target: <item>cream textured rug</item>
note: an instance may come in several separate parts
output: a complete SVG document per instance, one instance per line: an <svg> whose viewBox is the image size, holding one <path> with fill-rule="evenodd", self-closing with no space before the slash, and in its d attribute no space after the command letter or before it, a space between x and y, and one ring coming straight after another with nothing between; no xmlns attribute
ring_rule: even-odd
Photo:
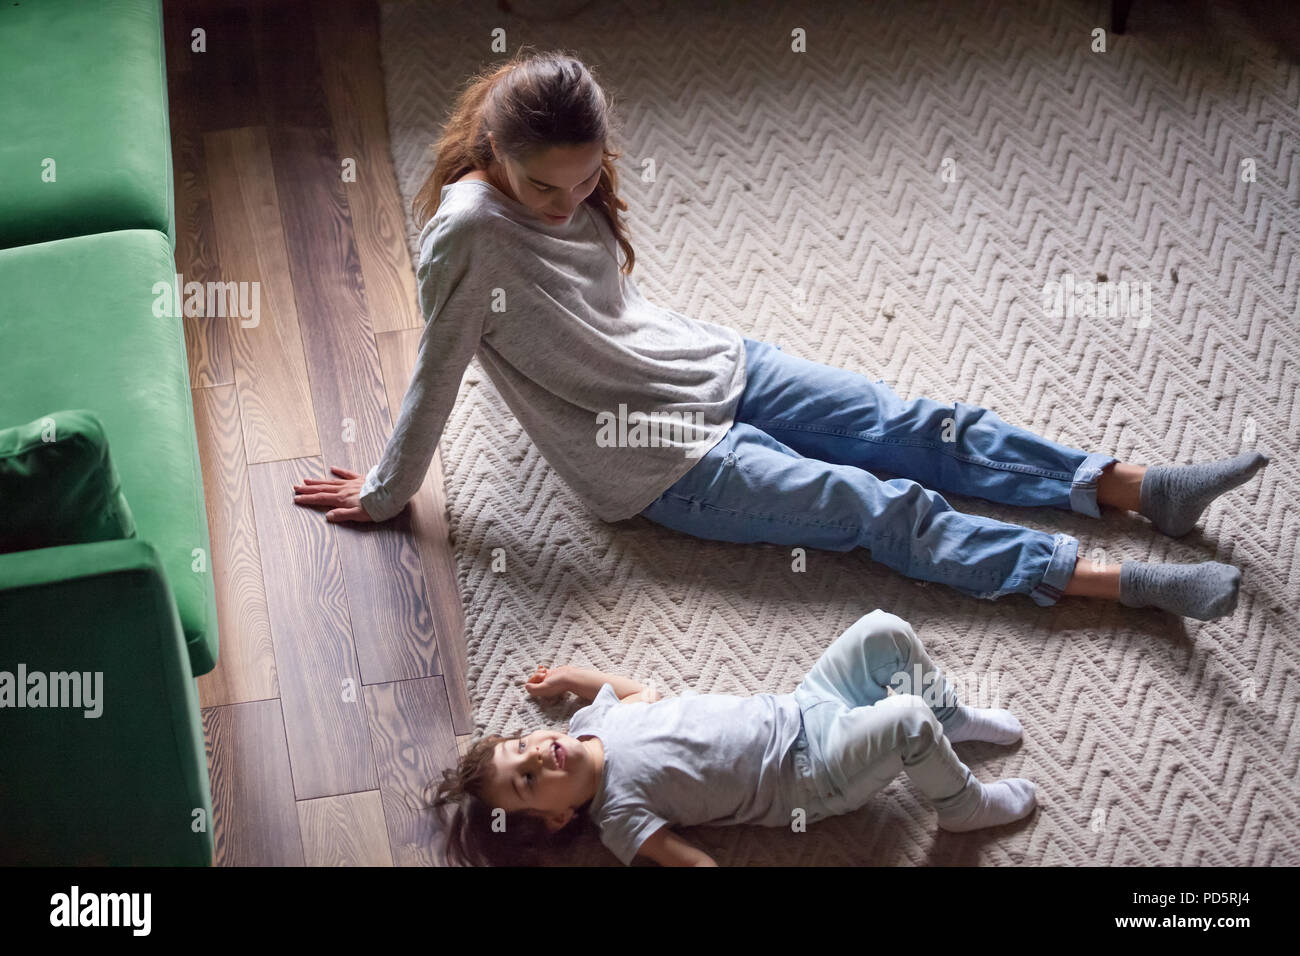
<svg viewBox="0 0 1300 956"><path fill-rule="evenodd" d="M724 864L895 864L1240 865L1300 863L1298 687L1297 449L1300 445L1297 236L1300 232L1300 70L1231 10L1137 0L1127 36L1110 36L1107 53L1091 52L1091 30L1106 26L1105 2L723 4L631 2L568 3L517 0L525 21L484 2L383 4L382 47L395 166L408 205L431 165L427 154L457 88L474 67L503 58L489 49L493 28L505 28L507 48L566 49L583 58L613 93L626 127L621 171L641 289L652 301L784 346L787 352L885 379L903 395L978 403L1052 439L1140 463L1211 461L1256 446L1274 458L1262 476L1216 501L1192 535L1173 542L1139 517L1110 512L1103 519L948 496L957 508L1078 537L1091 559L1235 563L1245 575L1239 609L1209 624L1075 597L1047 610L1019 595L988 603L902 577L859 553L809 552L806 572L795 573L786 549L704 542L636 518L612 527L593 518L538 454L476 363L471 364L440 446L466 614L471 694L480 728L503 731L563 723L568 711L542 713L518 685L537 662L572 662L652 680L671 692L789 692L827 644L860 616L880 606L910 621L936 660L960 680L979 681L1022 719L1026 737L1015 749L964 743L957 750L982 780L1024 775L1039 784L1040 811L1026 822L970 835L941 835L919 793L902 777L859 812L795 832L744 827L685 831ZM1150 317L1051 316L1042 305L1046 283L1073 278L1150 284ZM579 859L615 863L592 838ZM504 549L506 572L491 571L495 548ZM408 222L412 255L421 223ZM790 49L802 30L807 53Z"/></svg>

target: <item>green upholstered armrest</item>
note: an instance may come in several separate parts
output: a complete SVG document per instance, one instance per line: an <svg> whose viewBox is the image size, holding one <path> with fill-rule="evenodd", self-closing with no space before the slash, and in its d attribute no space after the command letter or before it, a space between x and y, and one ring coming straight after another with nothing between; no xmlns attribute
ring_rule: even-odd
<svg viewBox="0 0 1300 956"><path fill-rule="evenodd" d="M156 548L137 538L0 554L0 796L0 865L209 865L212 852L211 798L197 693L180 619Z"/></svg>

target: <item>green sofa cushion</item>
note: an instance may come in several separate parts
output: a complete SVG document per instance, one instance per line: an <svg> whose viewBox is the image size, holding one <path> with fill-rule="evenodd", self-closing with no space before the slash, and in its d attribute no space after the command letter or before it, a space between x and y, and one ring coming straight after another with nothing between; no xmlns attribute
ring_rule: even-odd
<svg viewBox="0 0 1300 956"><path fill-rule="evenodd" d="M0 3L0 58L4 79L0 89L0 248L119 229L152 228L164 233L173 249L175 244L172 169L162 19L159 0L28 0ZM46 181L49 160L53 161L54 181Z"/></svg>
<svg viewBox="0 0 1300 956"><path fill-rule="evenodd" d="M218 634L210 543L182 319L155 315L155 283L174 284L173 257L166 236L153 230L126 230L0 250L0 422L9 425L35 420L55 409L93 410L112 442L112 456L140 538L156 547L175 597L196 676L209 672L216 662Z"/></svg>
<svg viewBox="0 0 1300 956"><path fill-rule="evenodd" d="M0 519L0 553L87 542L133 538L136 533L133 517L123 493L101 421L89 410L67 410L54 412L26 424L0 430Z"/></svg>

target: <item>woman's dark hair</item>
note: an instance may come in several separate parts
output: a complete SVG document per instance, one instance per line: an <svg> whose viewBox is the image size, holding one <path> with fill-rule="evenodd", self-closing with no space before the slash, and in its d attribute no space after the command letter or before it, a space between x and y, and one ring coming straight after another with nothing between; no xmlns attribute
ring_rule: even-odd
<svg viewBox="0 0 1300 956"><path fill-rule="evenodd" d="M436 155L434 169L413 200L413 210L421 226L437 212L442 188L469 171L486 169L494 158L488 131L492 131L498 151L518 162L525 162L553 147L570 147L602 142L604 155L597 187L585 201L604 215L624 254L623 274L631 274L636 257L618 213L627 209L627 203L617 195L617 174L612 162L623 154L609 148L615 132L613 106L587 67L578 59L559 51L524 55L521 49L509 62L473 74L459 95L437 143L432 147Z"/></svg>
<svg viewBox="0 0 1300 956"><path fill-rule="evenodd" d="M430 783L425 792L436 790L430 806L440 814L444 840L444 856L449 864L465 866L531 866L549 862L540 851L562 851L569 847L582 829L590 802L578 810L566 826L553 833L547 830L545 820L524 812L504 814L504 827L500 827L500 816L494 821L494 808L481 796L493 777L492 754L499 742L519 739L520 735L509 737L488 735L472 743L455 768L444 770L442 781Z"/></svg>

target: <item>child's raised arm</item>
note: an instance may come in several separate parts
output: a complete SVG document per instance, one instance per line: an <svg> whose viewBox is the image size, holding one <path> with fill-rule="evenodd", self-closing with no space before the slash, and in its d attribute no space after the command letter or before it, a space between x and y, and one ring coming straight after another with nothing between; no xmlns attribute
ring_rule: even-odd
<svg viewBox="0 0 1300 956"><path fill-rule="evenodd" d="M524 686L530 696L545 698L558 696L570 691L583 700L592 701L604 683L610 683L619 700L652 700L645 686L630 678L608 674L592 669L574 667L566 665L550 668L540 665Z"/></svg>

